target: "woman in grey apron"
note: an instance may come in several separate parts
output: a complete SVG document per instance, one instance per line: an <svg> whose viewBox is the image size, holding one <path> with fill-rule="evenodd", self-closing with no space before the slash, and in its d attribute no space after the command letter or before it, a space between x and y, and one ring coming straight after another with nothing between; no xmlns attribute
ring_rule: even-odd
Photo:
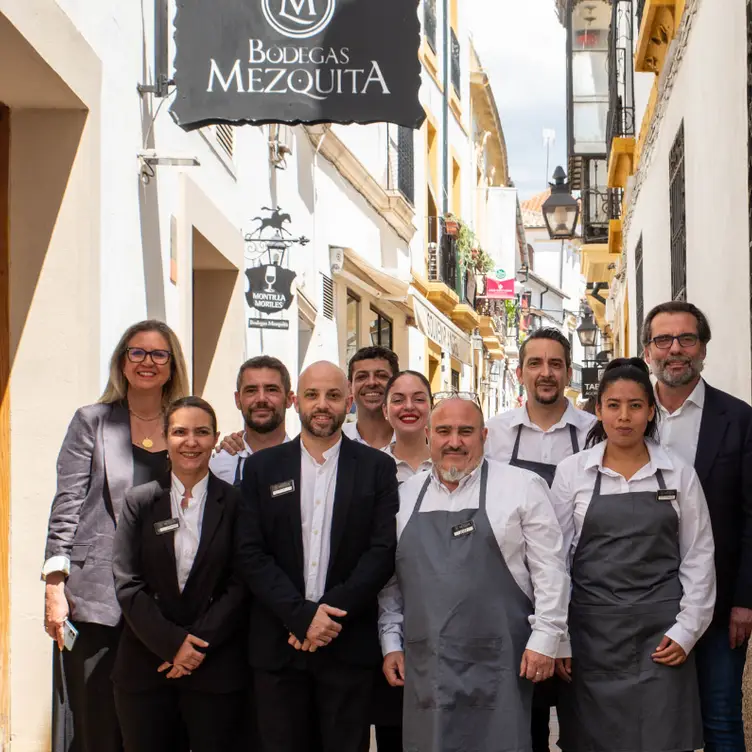
<svg viewBox="0 0 752 752"><path fill-rule="evenodd" d="M657 412L655 398L646 365L640 359L619 359L610 363L600 385L597 401L598 422L591 430L585 451L560 463L551 493L566 543L570 544L572 587L569 621L571 646L562 646L556 670L565 681L559 699L560 745L565 752L676 752L699 749L703 744L696 671L691 650L711 621L715 597L712 536L706 502L694 469L680 462L655 443Z"/></svg>

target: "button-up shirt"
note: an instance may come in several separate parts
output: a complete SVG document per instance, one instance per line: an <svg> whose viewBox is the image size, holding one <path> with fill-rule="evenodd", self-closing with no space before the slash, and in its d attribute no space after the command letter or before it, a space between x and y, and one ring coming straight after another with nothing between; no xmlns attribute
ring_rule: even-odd
<svg viewBox="0 0 752 752"><path fill-rule="evenodd" d="M577 431L578 447L580 451L584 448L588 433L596 419L593 415L577 408L569 401L561 420L545 431L531 421L526 406L505 412L491 418L487 423L488 431L485 452L489 459L507 463L511 460L519 428L522 425L518 453L518 459L555 465L573 454L570 427L572 424Z"/></svg>
<svg viewBox="0 0 752 752"><path fill-rule="evenodd" d="M562 462L558 467L551 493L555 511L563 533L565 546L570 563L577 547L584 522L592 497L599 470L602 474L601 494L616 494L658 490L657 471L661 470L666 488L678 492L676 500L671 502L679 521L679 546L681 561L678 575L683 591L676 623L665 633L688 653L711 623L715 602L714 545L708 510L703 490L695 470L654 442L646 441L651 460L628 480L609 468L603 466L603 458L607 442L603 442Z"/></svg>
<svg viewBox="0 0 752 752"><path fill-rule="evenodd" d="M301 488L300 493L306 600L316 602L324 595L330 555L330 541L337 473L341 444L341 440L324 452L324 463L320 464L309 454L301 440Z"/></svg>
<svg viewBox="0 0 752 752"><path fill-rule="evenodd" d="M527 645L529 649L551 657L556 656L560 640L565 637L569 591L569 579L564 558L562 535L551 504L547 484L533 473L489 460L488 486L486 510L493 533L510 573L517 584L536 607L530 618L532 633ZM440 480L435 470L419 473L400 486L400 507L397 519L397 535L401 536L412 515L419 495L426 479L430 477L430 484L420 509L420 514L439 510L456 511L479 508L481 467L462 480L456 490L450 491ZM403 599L397 576L393 577L379 596L379 629L383 654L403 650Z"/></svg>
<svg viewBox="0 0 752 752"><path fill-rule="evenodd" d="M238 480L242 480L242 475L244 468L245 460L254 453L247 441L244 433L243 438L244 449L233 455L223 449L216 453L210 460L210 470L218 477L226 482L234 484L237 473ZM284 444L290 440L289 436L285 435Z"/></svg>
<svg viewBox="0 0 752 752"><path fill-rule="evenodd" d="M696 457L706 389L704 380L700 379L694 390L680 407L675 412L670 413L662 406L656 388L656 397L660 413L659 429L660 441L663 446L676 454L687 464L694 466Z"/></svg>
<svg viewBox="0 0 752 752"><path fill-rule="evenodd" d="M352 440L362 444L368 445L368 443L364 440L359 431L357 421L353 421L344 424L342 430L343 434ZM394 435L389 443L384 447L377 447L382 451L386 449L389 445L395 441L396 437Z"/></svg>
<svg viewBox="0 0 752 752"><path fill-rule="evenodd" d="M394 454L394 442L382 450L388 455L394 459L397 467L397 479L399 483L403 483L415 475L422 472L430 471L432 467L432 463L430 459L423 461L415 471L410 464L405 460L397 458Z"/></svg>
<svg viewBox="0 0 752 752"><path fill-rule="evenodd" d="M173 518L177 518L180 524L174 535L174 548L177 570L177 577L180 591L182 592L192 568L201 538L202 524L208 487L209 473L203 479L194 485L191 491L191 496L187 501L186 509L181 508L185 490L183 483L173 474L171 488L171 509Z"/></svg>

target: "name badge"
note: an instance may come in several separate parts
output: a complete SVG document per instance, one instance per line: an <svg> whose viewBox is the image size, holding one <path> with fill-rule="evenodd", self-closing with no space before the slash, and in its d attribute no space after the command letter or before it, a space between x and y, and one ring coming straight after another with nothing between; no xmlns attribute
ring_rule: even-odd
<svg viewBox="0 0 752 752"><path fill-rule="evenodd" d="M277 498L277 497L291 493L293 493L295 489L295 485L293 480L289 480L284 482L276 484L270 486L270 491L272 498Z"/></svg>
<svg viewBox="0 0 752 752"><path fill-rule="evenodd" d="M452 528L452 535L454 538L458 538L472 534L475 530L475 525L473 521L466 521L468 522L461 523L457 525Z"/></svg>
<svg viewBox="0 0 752 752"><path fill-rule="evenodd" d="M180 523L178 518L172 518L170 519L154 523L154 530L157 535L162 535L168 533L173 532L179 528Z"/></svg>
<svg viewBox="0 0 752 752"><path fill-rule="evenodd" d="M678 494L677 490L670 489L666 489L657 491L656 497L659 502L675 502L678 498Z"/></svg>

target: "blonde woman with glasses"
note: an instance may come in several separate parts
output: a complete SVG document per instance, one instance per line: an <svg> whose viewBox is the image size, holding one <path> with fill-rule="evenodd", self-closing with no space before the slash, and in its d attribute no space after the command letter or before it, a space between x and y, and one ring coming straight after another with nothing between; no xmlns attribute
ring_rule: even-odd
<svg viewBox="0 0 752 752"><path fill-rule="evenodd" d="M122 752L122 740L116 716L110 676L121 629L121 613L115 594L112 566L113 537L126 492L132 487L165 477L169 472L163 422L165 407L188 392L188 379L182 349L175 333L161 321L149 320L132 325L123 335L111 357L109 380L98 403L80 408L73 417L59 455L57 465L57 491L52 504L42 576L45 581L45 629L60 650L54 663L56 691L53 725L53 749L57 752ZM74 648L64 650L66 632L77 635Z"/></svg>

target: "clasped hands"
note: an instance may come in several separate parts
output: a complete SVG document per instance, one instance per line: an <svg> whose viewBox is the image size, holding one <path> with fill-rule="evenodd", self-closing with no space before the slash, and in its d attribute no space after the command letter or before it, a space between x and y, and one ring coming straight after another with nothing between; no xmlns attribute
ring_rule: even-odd
<svg viewBox="0 0 752 752"><path fill-rule="evenodd" d="M293 634L289 635L288 644L300 651L314 653L318 648L327 646L338 636L342 629L342 625L330 617L344 618L348 612L321 603L318 608L308 629L303 643Z"/></svg>
<svg viewBox="0 0 752 752"><path fill-rule="evenodd" d="M174 679L189 675L194 671L199 668L205 658L205 653L195 649L197 647L207 649L210 643L188 633L180 648L171 662L167 661L161 664L157 671L161 673L167 671L166 679Z"/></svg>

